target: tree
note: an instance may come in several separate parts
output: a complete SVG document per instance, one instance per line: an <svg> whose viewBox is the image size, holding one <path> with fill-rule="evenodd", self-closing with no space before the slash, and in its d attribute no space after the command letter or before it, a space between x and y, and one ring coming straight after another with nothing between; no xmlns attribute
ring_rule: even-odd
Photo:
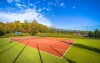
<svg viewBox="0 0 100 63"><path fill-rule="evenodd" d="M3 29L4 27L4 25L1 21L0 23L0 36L3 35L4 35Z"/></svg>
<svg viewBox="0 0 100 63"><path fill-rule="evenodd" d="M57 29L53 27L51 27L50 30L51 33L57 33Z"/></svg>
<svg viewBox="0 0 100 63"><path fill-rule="evenodd" d="M3 28L3 24L4 23L0 22L0 32L2 32Z"/></svg>
<svg viewBox="0 0 100 63"><path fill-rule="evenodd" d="M88 37L93 37L93 32L91 31L88 32Z"/></svg>
<svg viewBox="0 0 100 63"><path fill-rule="evenodd" d="M97 28L94 33L94 37L97 38L99 37L99 30Z"/></svg>
<svg viewBox="0 0 100 63"><path fill-rule="evenodd" d="M44 25L39 23L34 19L32 22L29 22L26 20L22 23L19 21L18 20L13 22L8 22L4 24L5 23L0 22L0 32L4 31L3 32L5 31L5 33L9 33L18 32L20 31L24 33L32 33L30 34L34 35L39 32L45 33L43 32L49 32L49 28L48 27Z"/></svg>
<svg viewBox="0 0 100 63"><path fill-rule="evenodd" d="M41 24L38 24L39 32L49 32L49 28L48 27Z"/></svg>
<svg viewBox="0 0 100 63"><path fill-rule="evenodd" d="M9 22L8 21L5 25L4 30L8 33L13 33L14 29L13 23Z"/></svg>
<svg viewBox="0 0 100 63"><path fill-rule="evenodd" d="M21 32L27 33L28 31L29 33L29 24L27 20L25 20L24 23L21 23L22 27L21 25Z"/></svg>
<svg viewBox="0 0 100 63"><path fill-rule="evenodd" d="M99 39L100 37L100 30L99 32Z"/></svg>
<svg viewBox="0 0 100 63"><path fill-rule="evenodd" d="M13 25L14 23L14 31L21 31L21 25L20 21L16 20L18 21L14 21Z"/></svg>

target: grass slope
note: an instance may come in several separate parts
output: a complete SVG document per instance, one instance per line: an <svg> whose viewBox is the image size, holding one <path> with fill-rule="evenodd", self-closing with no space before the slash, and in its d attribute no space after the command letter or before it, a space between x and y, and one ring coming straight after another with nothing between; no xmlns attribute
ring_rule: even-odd
<svg viewBox="0 0 100 63"><path fill-rule="evenodd" d="M64 58L61 59L45 53L41 51L40 52L42 57L43 63L67 63L71 62L82 63L100 63L100 52L99 54L100 50L100 45L99 47L100 43L100 40L92 39L76 39L75 43L73 45L67 53L68 54L65 54ZM9 43L8 40L8 38L0 38L0 63L12 63L21 51L25 45L20 44L16 44L16 42ZM37 49L32 48L28 46L22 51L22 52L18 58L19 59L16 59L15 63L41 63L39 54Z"/></svg>
<svg viewBox="0 0 100 63"><path fill-rule="evenodd" d="M76 62L79 63L100 63L100 40L92 39L76 39L76 41L75 42L71 48L65 56L69 58L70 59L71 59Z"/></svg>

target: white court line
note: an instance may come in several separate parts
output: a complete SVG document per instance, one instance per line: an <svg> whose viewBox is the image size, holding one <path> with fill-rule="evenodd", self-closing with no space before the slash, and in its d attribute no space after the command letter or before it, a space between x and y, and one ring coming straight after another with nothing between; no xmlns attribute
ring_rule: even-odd
<svg viewBox="0 0 100 63"><path fill-rule="evenodd" d="M42 51L43 50L39 50L47 54L51 55L60 59L62 58L60 57L59 57L50 53ZM27 45L28 47L38 50L38 49ZM20 43L20 44L25 45L25 44Z"/></svg>
<svg viewBox="0 0 100 63"><path fill-rule="evenodd" d="M47 52L45 51L39 50L45 53L56 57L61 59L61 57L55 55ZM49 47L48 45L44 46L46 45L42 45L42 46ZM29 47L34 48L34 47L29 46ZM33 43L34 43L34 42L33 41ZM36 43L35 42L35 44L36 44ZM35 49L36 49L36 48L35 47ZM37 50L38 50L38 49L37 48Z"/></svg>
<svg viewBox="0 0 100 63"><path fill-rule="evenodd" d="M56 57L62 59L63 57L68 51L71 47L73 45L70 45L70 46L63 55L62 57L59 57L50 53L42 51L43 50L39 50L41 51L48 54ZM75 42L74 40L72 44ZM35 47L35 49L36 49L36 48Z"/></svg>
<svg viewBox="0 0 100 63"><path fill-rule="evenodd" d="M50 47L51 48L50 45L43 45L43 44L40 44L41 45L46 47ZM55 49L58 49L58 50L65 51L65 50L62 49L59 49L55 47ZM34 42L33 42L34 43ZM38 44L39 44L39 43ZM51 45L52 46L52 45Z"/></svg>
<svg viewBox="0 0 100 63"><path fill-rule="evenodd" d="M63 55L61 58L62 60L63 56L65 56L65 55L70 49L74 42L76 42L76 40L73 41L73 42Z"/></svg>
<svg viewBox="0 0 100 63"><path fill-rule="evenodd" d="M50 53L40 50L41 51L47 54L51 55L60 59L64 58L63 57L68 51L70 49L72 45L70 45L70 46L63 55L62 57L59 57ZM35 48L27 45L29 47L37 50L39 50ZM60 50L64 51L65 50L59 49ZM31 39L33 38L29 38L28 40ZM25 44L19 43L23 45ZM48 47L47 44L46 47ZM54 48L57 49L59 48ZM26 40L28 39L24 39ZM42 46L44 46L43 44ZM75 42L75 41L74 40L74 42ZM34 43L34 42L33 41L33 43Z"/></svg>
<svg viewBox="0 0 100 63"><path fill-rule="evenodd" d="M56 57L62 59L65 54L66 54L71 47L73 45L70 45L70 46L63 55L62 57L59 57L50 53L40 50L41 51L45 53ZM29 46L30 47L34 49L36 49L36 48ZM46 47L50 47L48 46L46 45ZM74 40L73 42L75 42ZM42 46L44 46L43 44ZM34 43L34 42L33 41L33 43ZM57 47L57 49L58 49L58 48ZM38 50L38 49L37 48L37 50Z"/></svg>
<svg viewBox="0 0 100 63"><path fill-rule="evenodd" d="M62 58L60 57L59 57L50 53L42 51L43 50L39 50L41 51L47 54L51 55L60 59ZM28 47L38 50L38 49L35 48L27 45ZM24 45L26 44L18 43Z"/></svg>
<svg viewBox="0 0 100 63"><path fill-rule="evenodd" d="M47 54L51 55L60 59L62 58L60 57L59 57L50 53L40 50L41 51ZM38 50L39 49L29 46L28 47Z"/></svg>

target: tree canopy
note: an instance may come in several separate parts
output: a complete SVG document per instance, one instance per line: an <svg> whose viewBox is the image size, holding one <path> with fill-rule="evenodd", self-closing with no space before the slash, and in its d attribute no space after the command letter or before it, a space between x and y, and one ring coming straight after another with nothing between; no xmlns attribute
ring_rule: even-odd
<svg viewBox="0 0 100 63"><path fill-rule="evenodd" d="M28 22L26 19L22 24L21 22L17 20L18 21L4 23L2 22L0 22L0 35L2 35L2 33L9 33L18 32L29 33L33 33L31 34L35 33L34 34L38 32L49 32L49 28L46 26L42 24L36 22L38 21L34 20L32 22Z"/></svg>

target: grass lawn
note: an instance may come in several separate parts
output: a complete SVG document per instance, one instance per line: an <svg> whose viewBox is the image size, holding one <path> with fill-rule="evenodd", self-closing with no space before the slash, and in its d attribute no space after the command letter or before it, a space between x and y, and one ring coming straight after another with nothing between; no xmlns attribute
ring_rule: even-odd
<svg viewBox="0 0 100 63"><path fill-rule="evenodd" d="M73 45L65 55L64 57L66 58L58 58L54 56L47 54L41 51L40 51L43 62L44 63L68 63L72 62L81 63L100 63L100 40L92 39L74 39L76 40ZM23 49L25 45L19 44L15 42L11 42L11 43L8 42L8 38L0 38L0 63L41 63L39 54L37 49L34 49L28 46L27 45L23 51L21 50ZM19 56L20 51L21 53Z"/></svg>

